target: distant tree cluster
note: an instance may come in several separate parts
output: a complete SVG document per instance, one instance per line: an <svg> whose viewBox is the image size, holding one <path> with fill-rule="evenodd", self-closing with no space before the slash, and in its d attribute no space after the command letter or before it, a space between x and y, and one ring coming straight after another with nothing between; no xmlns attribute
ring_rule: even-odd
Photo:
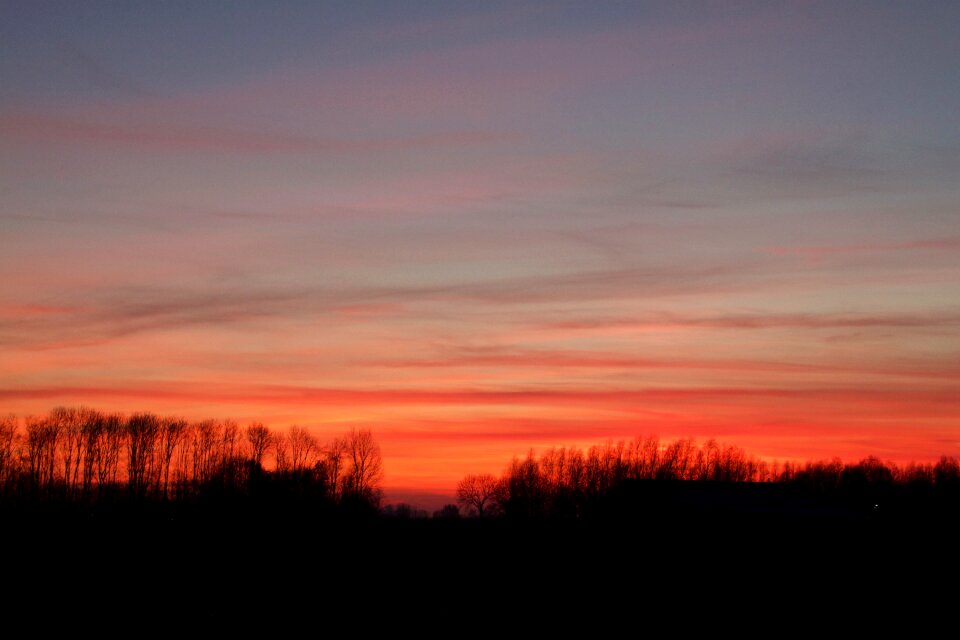
<svg viewBox="0 0 960 640"><path fill-rule="evenodd" d="M719 444L712 439L699 446L689 437L664 444L658 437L639 437L631 441L590 447L586 452L577 448L553 448L536 457L532 451L523 459L515 458L499 478L492 475L467 475L457 486L457 501L466 514L480 517L494 515L521 518L555 517L578 518L588 516L612 494L627 482L780 483L799 493L836 501L893 500L893 504L916 500L928 505L931 501L956 503L960 498L960 461L954 457L942 457L937 463L898 465L871 457L854 464L845 464L838 457L828 462L768 463L735 446Z"/></svg>
<svg viewBox="0 0 960 640"><path fill-rule="evenodd" d="M430 514L408 504L391 505L381 511L383 464L380 448L370 430L355 430L323 444L306 429L295 425L282 432L256 422L243 427L231 420L192 421L148 413L124 415L85 408L55 408L43 417L0 418L0 504L190 504L208 499L283 507L291 504L329 510L376 513L399 519L424 519ZM450 503L432 514L435 519L456 520L462 515L484 518L499 516L522 519L591 517L612 504L611 497L623 494L623 487L642 482L647 486L777 484L795 496L807 496L823 503L909 510L948 510L960 516L960 460L945 456L935 463L893 464L871 456L851 465L837 458L828 461L768 463L736 447L709 440L700 445L689 437L666 443L653 436L590 447L585 451L578 448L552 448L540 454L513 459L502 475L469 474L456 485L456 505Z"/></svg>
<svg viewBox="0 0 960 640"><path fill-rule="evenodd" d="M13 416L0 419L0 501L57 501L92 503L104 500L183 501L207 495L242 496L294 488L330 505L361 504L378 509L382 495L383 461L379 447L370 430L355 430L324 444L303 427L292 426L286 431L273 430L257 422L243 428L232 420L190 421L140 412L127 416L84 408L58 407L41 417L28 417L22 422Z"/></svg>

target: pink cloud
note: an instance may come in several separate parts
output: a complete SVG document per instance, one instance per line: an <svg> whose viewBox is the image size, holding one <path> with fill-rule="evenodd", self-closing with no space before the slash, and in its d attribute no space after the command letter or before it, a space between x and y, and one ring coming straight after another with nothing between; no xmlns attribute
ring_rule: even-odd
<svg viewBox="0 0 960 640"><path fill-rule="evenodd" d="M74 306L35 304L22 304L20 305L10 305L0 306L0 319L26 319L51 316L57 316L75 313L80 309Z"/></svg>
<svg viewBox="0 0 960 640"><path fill-rule="evenodd" d="M960 314L945 312L917 313L734 313L710 316L689 316L667 313L636 317L605 317L585 318L552 322L541 326L545 329L579 331L614 329L644 329L667 330L678 328L757 329L775 329L780 328L803 329L872 328L944 328L960 326Z"/></svg>
<svg viewBox="0 0 960 640"><path fill-rule="evenodd" d="M725 371L755 373L804 374L852 374L941 379L960 379L960 368L953 366L880 366L870 363L855 366L849 365L721 359L639 358L611 352L576 350L532 350L523 348L504 350L464 350L429 358L374 361L368 364L402 369L467 368L485 367L498 368L589 369L615 369L710 371Z"/></svg>
<svg viewBox="0 0 960 640"><path fill-rule="evenodd" d="M826 403L839 401L858 404L858 408L899 406L905 408L960 406L960 401L953 389L927 388L842 388L828 387L792 388L738 387L695 387L620 389L562 387L554 389L521 388L517 389L347 389L281 385L245 385L158 383L153 385L105 387L87 386L62 386L9 388L0 390L0 399L45 399L80 397L92 399L113 398L137 398L156 401L193 401L215 404L252 404L330 406L481 405L548 405L552 407L633 405L652 402L675 403L711 403L729 400L771 399L818 400Z"/></svg>
<svg viewBox="0 0 960 640"><path fill-rule="evenodd" d="M773 247L763 250L768 254L778 256L794 256L814 260L818 260L832 256L871 253L915 251L954 251L960 249L960 236L953 237L921 239L895 242L885 242L833 245L797 246L781 246Z"/></svg>
<svg viewBox="0 0 960 640"><path fill-rule="evenodd" d="M258 154L271 153L373 153L469 146L515 140L518 136L478 131L447 131L403 137L374 139L323 139L310 137L206 127L187 128L160 125L126 126L74 120L53 116L7 114L0 117L0 135L36 142L76 144L91 143L119 146L150 151Z"/></svg>

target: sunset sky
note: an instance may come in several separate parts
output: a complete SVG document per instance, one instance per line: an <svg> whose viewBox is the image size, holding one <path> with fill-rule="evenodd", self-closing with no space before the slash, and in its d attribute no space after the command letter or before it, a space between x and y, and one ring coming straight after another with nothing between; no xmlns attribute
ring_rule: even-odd
<svg viewBox="0 0 960 640"><path fill-rule="evenodd" d="M121 2L1 2L0 20L0 413L37 414L64 405L307 426L323 439L355 427L372 428L382 446L388 490L449 491L465 472L500 472L512 456L552 446L586 445L641 435L714 437L769 459L878 456L897 461L960 454L960 2L545 2Z"/></svg>

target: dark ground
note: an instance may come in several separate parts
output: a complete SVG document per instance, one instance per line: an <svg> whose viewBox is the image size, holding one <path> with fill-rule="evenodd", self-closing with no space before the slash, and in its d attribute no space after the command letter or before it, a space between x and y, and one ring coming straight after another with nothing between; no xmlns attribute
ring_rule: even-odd
<svg viewBox="0 0 960 640"><path fill-rule="evenodd" d="M47 508L4 512L2 526L4 582L10 587L2 603L9 617L41 604L40 626L94 624L106 630L165 628L281 628L302 622L315 631L348 620L367 628L418 625L439 629L489 629L512 619L536 628L608 624L697 626L703 623L752 629L770 614L800 626L836 618L852 625L878 625L897 618L916 626L956 613L959 524L953 518L886 515L880 512L808 511L666 508L591 521L407 520L375 518L346 521L320 520L303 513L258 513L200 508L191 511L155 505L114 511Z"/></svg>

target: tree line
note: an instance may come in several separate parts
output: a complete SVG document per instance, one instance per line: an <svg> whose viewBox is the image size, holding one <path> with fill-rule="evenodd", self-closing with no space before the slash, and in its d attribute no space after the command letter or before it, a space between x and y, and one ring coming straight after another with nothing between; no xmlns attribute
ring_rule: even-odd
<svg viewBox="0 0 960 640"><path fill-rule="evenodd" d="M500 516L515 518L559 517L586 518L607 506L628 487L690 483L733 485L749 483L778 484L788 495L809 497L824 503L876 509L892 507L900 509L960 509L960 459L944 455L936 462L899 465L870 456L855 463L844 463L839 457L828 461L790 462L766 462L733 445L723 445L711 439L699 446L691 437L663 443L656 435L594 446L585 451L575 447L550 449L537 456L531 450L525 458L514 458L501 475L469 474L457 484L457 501L462 511L475 517Z"/></svg>
<svg viewBox="0 0 960 640"><path fill-rule="evenodd" d="M58 407L43 416L20 419L14 416L0 418L0 500L11 501L97 503L102 501L173 502L208 496L239 496L298 493L328 505L362 505L378 510L382 497L383 462L379 446L370 430L353 430L328 442L321 442L305 428L295 425L283 432L255 422L243 427L231 420L188 421L182 418L139 412L128 416L85 408Z"/></svg>
<svg viewBox="0 0 960 640"><path fill-rule="evenodd" d="M255 422L242 427L233 420L192 420L143 412L126 415L85 408L57 407L44 416L0 418L0 503L188 503L202 499L257 499L278 506L294 503L324 509L348 507L376 513L382 504L383 458L371 430L354 430L323 443L306 429L296 425L280 431ZM562 447L512 460L501 475L469 474L456 485L456 505L450 504L432 515L439 517L589 518L611 504L611 499L637 483L660 486L695 485L779 485L792 493L835 504L960 509L960 459L944 455L937 462L896 464L870 456L852 464L836 459L801 463L764 461L735 446L708 440L699 446L692 437L666 442L653 435L588 448ZM424 518L427 513L403 504L388 506L383 515Z"/></svg>

